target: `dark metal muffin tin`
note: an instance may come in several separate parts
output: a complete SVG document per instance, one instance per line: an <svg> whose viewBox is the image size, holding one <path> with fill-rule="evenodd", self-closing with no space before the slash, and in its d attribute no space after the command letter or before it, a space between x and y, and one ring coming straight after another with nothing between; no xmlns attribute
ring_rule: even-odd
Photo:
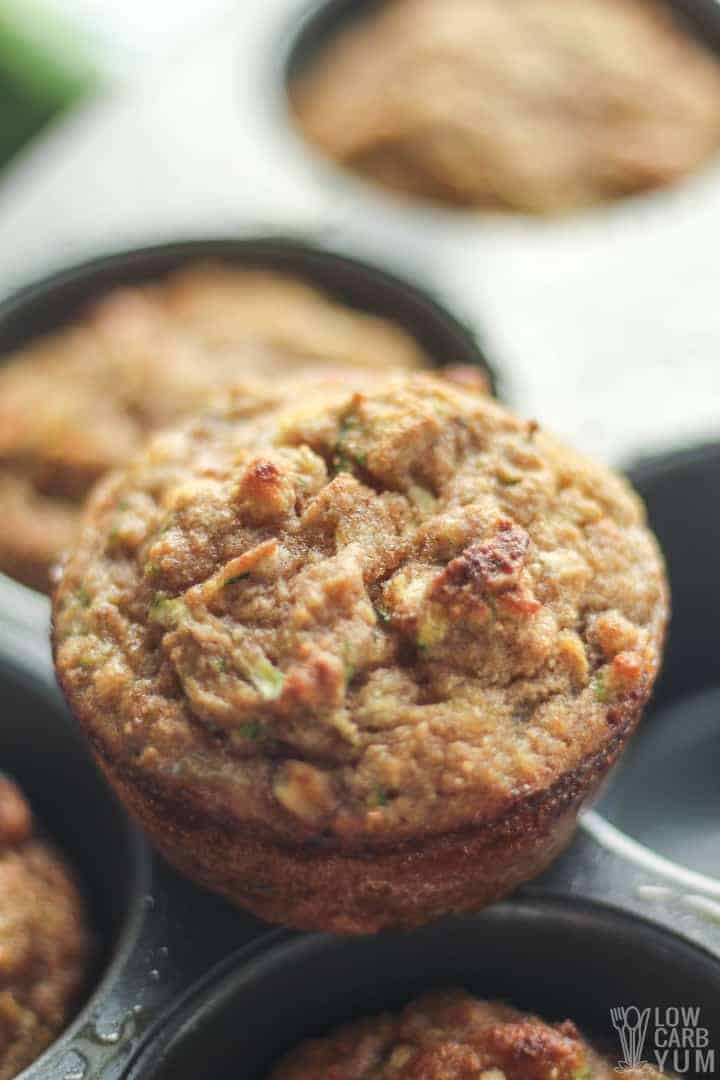
<svg viewBox="0 0 720 1080"><path fill-rule="evenodd" d="M571 848L547 873L507 901L475 916L444 920L408 934L385 934L357 940L276 932L239 951L197 984L147 1036L128 1074L128 1080L262 1080L280 1056L304 1038L319 1036L336 1024L401 1005L435 986L462 986L483 997L499 998L552 1019L571 1017L618 1061L622 1053L609 1016L613 1007L630 1004L654 1010L648 1045L655 1045L655 1010L695 1005L720 1070L720 848L710 840L720 829L717 776L718 730L701 721L697 741L682 734L697 725L693 702L701 693L718 695L717 618L720 602L720 444L665 456L635 465L630 476L647 501L652 524L666 551L675 600L667 663L653 705L633 746L609 783L599 808L636 834L635 840L618 831L596 812L589 813ZM677 1062L687 1076L706 1075L701 1059ZM648 832L630 827L636 820L652 823ZM705 788L693 782L707 772ZM673 725L662 719L672 709Z"/></svg>
<svg viewBox="0 0 720 1080"><path fill-rule="evenodd" d="M402 1005L431 988L461 986L484 998L501 998L546 1016L565 1017L569 1011L584 1031L607 1035L610 1009L626 1002L663 1010L680 1002L692 1002L700 1009L711 1046L720 1040L719 965L716 959L664 931L626 914L601 905L542 897L529 897L496 906L477 916L440 922L406 935L380 935L369 940L337 939L322 935L277 936L269 948L251 947L220 966L183 1001L137 1059L127 1080L263 1080L278 1057L304 1039L321 1035L331 1026Z"/></svg>
<svg viewBox="0 0 720 1080"><path fill-rule="evenodd" d="M647 502L651 523L667 556L673 591L673 613L663 674L656 690L653 708L608 786L599 808L611 822L655 851L697 873L720 879L720 656L717 649L720 624L720 445L710 445L644 462L631 469L632 478Z"/></svg>
<svg viewBox="0 0 720 1080"><path fill-rule="evenodd" d="M258 934L261 925L181 881L156 859L96 771L81 736L66 711L55 683L45 643L32 632L0 623L0 764L26 791L40 824L74 866L89 901L93 926L101 949L85 1006L62 1036L22 1075L29 1080L76 1080L120 1076L128 1056L142 1033L185 988L212 964Z"/></svg>
<svg viewBox="0 0 720 1080"><path fill-rule="evenodd" d="M56 688L47 640L50 605L46 597L0 575L0 692L4 717L0 729L0 766L18 780L29 795L39 819L78 870L90 900L101 949L95 983L85 1007L63 1036L24 1075L35 1080L86 1080L119 1077L143 1032L175 999L216 962L268 928L182 881L154 856L100 779ZM68 322L89 303L115 286L154 279L192 262L210 259L291 273L317 285L352 307L388 317L409 331L439 365L450 362L481 367L495 386L495 379L477 339L427 294L376 268L294 240L270 238L196 240L136 250L99 259L55 275L12 296L0 305L0 356Z"/></svg>
<svg viewBox="0 0 720 1080"><path fill-rule="evenodd" d="M273 930L182 881L151 853L96 774L55 688L46 643L48 600L0 576L0 691L4 708L0 734L0 763L26 785L40 817L76 865L90 896L103 951L91 997L66 1033L24 1075L30 1080L255 1080L288 1046L341 1020L401 1003L430 986L458 983L489 997L502 997L553 1018L571 1017L618 1053L608 1011L616 1005L698 1006L720 1058L720 864L716 703L720 706L717 617L720 606L720 446L708 446L639 463L630 472L649 504L651 520L669 557L674 613L664 675L643 726L594 811L588 812L571 848L547 873L506 902L474 917L443 921L410 934L349 941ZM117 284L155 277L195 258L220 258L297 272L350 302L399 320L439 359L483 364L483 354L470 334L431 299L381 271L279 238L182 243L116 255L55 276L0 303L0 354L64 322L92 298ZM271 64L274 135L287 140L288 153L316 162L329 180L326 218L346 246L382 252L382 261L425 271L439 264L438 284L468 312L476 307L477 293L443 277L464 246L481 253L486 273L497 237L471 214L406 203L340 169L306 146L288 115L285 86L347 18L369 10L378 0L324 0L286 30L281 65ZM720 7L715 0L672 0L704 39L720 51ZM578 264L612 216L603 209L586 215L570 254ZM531 229L522 242L545 255L545 225L517 221L519 215L502 230ZM562 302L598 319L582 289L565 290ZM636 355L638 336L625 347L625 354ZM604 294L593 278L592 297Z"/></svg>
<svg viewBox="0 0 720 1080"><path fill-rule="evenodd" d="M409 332L439 366L449 363L481 367L497 391L496 378L475 332L468 329L428 293L379 268L294 239L273 236L230 239L196 239L143 248L102 257L55 274L12 295L0 304L0 359L26 343L73 320L87 305L114 287L148 281L198 261L213 260L250 268L261 268L290 274L317 286L349 306L391 319ZM9 620L44 634L48 625L49 607L46 597L0 574L0 620Z"/></svg>
<svg viewBox="0 0 720 1080"><path fill-rule="evenodd" d="M675 611L665 675L635 746L611 780L599 812L588 813L573 846L545 875L508 901L473 918L444 921L417 932L353 941L275 931L181 880L151 853L100 780L54 686L46 639L48 600L6 581L0 592L0 666L4 722L0 727L0 763L27 788L41 821L76 866L88 892L102 951L89 1000L65 1034L24 1074L31 1080L89 1080L260 1077L276 1055L304 1036L359 1013L394 1005L431 986L456 983L560 1019L569 1014L598 1038L612 1040L608 1009L618 1004L697 1005L720 1054L720 871L712 842L718 795L712 772L717 757L711 712L696 724L693 695L711 693L719 684L714 613L720 602L720 510L717 502L720 450L716 445L639 464L632 471L669 558ZM101 259L27 289L0 307L0 351L6 351L72 318L85 303L114 285L156 277L192 259L212 257L290 270L322 285L352 304L396 318L440 360L485 364L474 337L428 297L385 273L298 243L268 239L177 244Z"/></svg>
<svg viewBox="0 0 720 1080"><path fill-rule="evenodd" d="M26 785L40 817L76 865L90 896L104 950L94 993L67 1032L25 1074L29 1080L197 1080L255 1080L289 1046L352 1016L399 1005L431 986L460 985L560 1020L568 1015L620 1056L608 1011L617 1005L698 1006L712 1046L720 1053L720 881L711 877L715 864L703 864L701 874L667 858L625 834L594 812L589 813L570 850L542 877L505 902L476 916L444 920L415 932L351 940L273 930L179 879L149 851L97 776L54 687L46 645L35 633L0 624L0 676L5 718L0 730L0 761ZM658 459L631 470L667 553L676 599L666 673L637 742L652 756L655 721L666 707L677 708L677 727L683 726L685 696L718 683L713 650L713 596L720 591L720 518L712 497L720 472L720 445ZM614 818L627 795L626 765L622 763L601 805ZM682 823L670 794L656 809L670 828ZM705 767L704 757L684 765L671 744L678 775ZM696 822L688 817L688 866ZM630 795L637 788L630 772Z"/></svg>

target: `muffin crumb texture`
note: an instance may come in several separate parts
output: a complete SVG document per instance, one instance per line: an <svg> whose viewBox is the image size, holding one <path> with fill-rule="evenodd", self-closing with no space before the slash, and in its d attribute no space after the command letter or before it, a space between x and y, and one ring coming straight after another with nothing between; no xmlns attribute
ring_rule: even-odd
<svg viewBox="0 0 720 1080"><path fill-rule="evenodd" d="M500 1003L481 1001L461 989L427 993L398 1014L384 1013L347 1024L324 1037L307 1041L292 1051L273 1069L269 1080L395 1080L601 1080L622 1076L632 1080L652 1080L663 1075L649 1068L619 1072L602 1059L581 1036L571 1020L554 1025Z"/></svg>
<svg viewBox="0 0 720 1080"><path fill-rule="evenodd" d="M408 195L460 207L514 210L544 214L562 212L669 185L701 166L717 151L720 140L720 63L664 3L646 0L454 0L391 0L342 30L296 80L291 95L298 122L308 139L328 156L385 187Z"/></svg>
<svg viewBox="0 0 720 1080"><path fill-rule="evenodd" d="M0 1080L11 1080L35 1059L63 1029L71 1018L87 979L91 956L91 938L84 904L73 877L53 848L35 835L30 807L14 784L0 775Z"/></svg>
<svg viewBox="0 0 720 1080"><path fill-rule="evenodd" d="M412 368L428 366L429 361L413 338L390 320L352 309L298 278L265 270L245 269L220 264L192 265L158 281L112 290L69 325L29 345L4 360L0 369L0 512L4 525L0 539L0 570L35 589L50 591L52 567L75 540L83 501L97 479L132 456L149 433L201 408L209 396L234 379L260 377L279 381L308 364L378 370L392 366Z"/></svg>
<svg viewBox="0 0 720 1080"><path fill-rule="evenodd" d="M657 670L667 606L662 562L638 500L621 479L573 454L532 424L515 417L490 399L429 375L396 375L357 392L331 378L301 382L258 411L239 387L199 419L154 439L126 470L103 483L90 501L80 546L70 561L55 599L54 638L59 678L102 760L155 791L175 792L186 808L278 842L351 850L373 849L493 821L605 751L642 707Z"/></svg>

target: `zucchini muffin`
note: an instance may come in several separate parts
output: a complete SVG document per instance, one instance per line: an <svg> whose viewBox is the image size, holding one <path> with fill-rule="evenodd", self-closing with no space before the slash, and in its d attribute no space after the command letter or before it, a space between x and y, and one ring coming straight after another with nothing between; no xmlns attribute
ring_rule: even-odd
<svg viewBox="0 0 720 1080"><path fill-rule="evenodd" d="M51 568L74 540L85 495L97 478L126 460L150 432L198 408L210 393L234 378L255 374L280 379L307 363L350 364L370 371L391 366L418 368L429 363L416 342L393 322L345 307L301 280L266 271L218 265L195 265L154 283L117 289L95 304L79 321L19 351L0 366L0 514L4 525L0 539L0 570L34 588L49 592Z"/></svg>
<svg viewBox="0 0 720 1080"><path fill-rule="evenodd" d="M111 782L167 857L184 873L270 921L350 933L417 924L446 912L480 908L546 868L571 836L578 809L616 758L639 718L658 670L668 603L663 565L639 501L621 478L575 454L489 398L431 375L397 375L382 377L360 393L327 378L261 408L239 390L186 426L157 437L129 465L97 488L54 601L54 646L59 679Z"/></svg>
<svg viewBox="0 0 720 1080"><path fill-rule="evenodd" d="M290 89L299 128L325 155L385 187L410 195L460 207L513 210L543 214L562 212L669 185L703 165L720 146L720 62L663 3L647 0L392 0L341 30Z"/></svg>
<svg viewBox="0 0 720 1080"><path fill-rule="evenodd" d="M571 1020L555 1025L501 1003L480 1000L461 990L449 990L429 993L410 1004L399 1014L384 1013L346 1024L322 1038L305 1042L288 1054L271 1073L270 1080L392 1080L590 1080L610 1080L620 1075L629 1080L650 1080L665 1075L647 1066L637 1070L615 1070L584 1040Z"/></svg>
<svg viewBox="0 0 720 1080"><path fill-rule="evenodd" d="M0 774L0 1080L11 1080L36 1058L62 1030L71 1018L87 981L91 957L91 938L84 904L73 876L53 848L35 835L31 812L25 800L14 784Z"/></svg>
<svg viewBox="0 0 720 1080"><path fill-rule="evenodd" d="M390 1080L588 1080L611 1080L619 1075L629 1080L653 1080L665 1075L648 1066L635 1070L614 1070L581 1036L571 1020L553 1025L501 1003L481 1001L461 989L428 993L407 1006L400 1014L387 1013L368 1017L340 1027L321 1039L309 1040L290 1052L271 1073L270 1080Z"/></svg>

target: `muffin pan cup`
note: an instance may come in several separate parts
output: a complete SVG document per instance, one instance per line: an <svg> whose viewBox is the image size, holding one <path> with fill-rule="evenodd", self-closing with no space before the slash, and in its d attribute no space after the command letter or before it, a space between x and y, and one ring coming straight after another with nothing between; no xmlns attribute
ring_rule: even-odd
<svg viewBox="0 0 720 1080"><path fill-rule="evenodd" d="M398 277L361 261L341 256L298 240L267 236L230 239L195 239L132 250L98 258L53 275L12 295L0 304L0 358L39 337L69 323L91 303L115 287L149 282L195 262L216 261L247 268L271 270L295 276L321 289L347 305L392 320L412 335L440 367L448 363L478 367L484 372L494 392L498 390L497 378L475 333L464 326L432 296ZM0 573L0 622L7 621L46 636L49 619L48 598Z"/></svg>
<svg viewBox="0 0 720 1080"><path fill-rule="evenodd" d="M279 34L278 66L274 73L276 94L269 94L275 108L274 120L280 120L289 153L299 154L310 168L315 167L319 176L325 175L339 194L345 187L347 195L357 198L360 215L365 216L371 207L403 219L411 227L422 228L423 219L431 219L434 225L447 227L493 217L524 219L543 217L520 211L490 211L479 208L448 205L384 187L330 157L307 138L293 109L291 95L293 81L312 68L339 34L372 18L390 0L311 0L299 14L295 13ZM715 51L720 52L720 8L715 0L663 0L692 35ZM581 218L588 210L581 208L571 212L570 217ZM653 193L650 189L633 198L642 199ZM632 195L615 201L622 203Z"/></svg>
<svg viewBox="0 0 720 1080"><path fill-rule="evenodd" d="M333 228L338 243L409 273L421 266L447 303L470 320L481 314L488 339L503 357L505 395L526 415L537 415L574 444L617 464L644 447L660 448L715 435L720 385L717 374L714 304L707 268L711 259L708 237L716 233L720 216L720 150L695 172L673 184L563 214L545 215L446 207L387 190L327 157L306 138L294 113L288 91L293 79L310 65L343 27L370 14L389 0L285 0L265 37L276 49L263 63L252 88L239 80L237 109L261 113L274 155L322 209L318 223ZM714 0L665 0L694 35L720 55L720 5ZM656 382L657 408L638 407Z"/></svg>
<svg viewBox="0 0 720 1080"><path fill-rule="evenodd" d="M683 866L681 886L691 893L697 888L720 902L720 745L718 723L720 715L720 667L717 650L720 586L720 445L716 443L640 461L629 470L631 479L646 501L650 522L666 555L672 592L672 613L663 673L656 688L653 703L631 747L611 778L599 807L610 823L656 854ZM613 834L599 821L599 832L613 842ZM720 904L714 916L720 924Z"/></svg>
<svg viewBox="0 0 720 1080"><path fill-rule="evenodd" d="M664 1018L667 1010L690 1004L698 1011L695 1031L705 1027L710 1048L720 1041L720 963L709 954L648 923L604 905L545 896L526 896L496 906L477 916L436 923L408 935L379 935L372 939L338 939L323 935L277 936L264 948L250 947L217 968L184 999L143 1047L128 1073L128 1080L193 1080L200 1076L213 1080L263 1080L279 1057L305 1038L320 1036L339 1023L401 1006L429 989L460 986L485 998L499 998L557 1021L571 1014L581 1030L617 1061L622 1053L611 1023L610 1009L630 1005L654 1012L645 1048L651 1061L657 1018ZM693 1057L688 1075L701 1075L704 1059Z"/></svg>

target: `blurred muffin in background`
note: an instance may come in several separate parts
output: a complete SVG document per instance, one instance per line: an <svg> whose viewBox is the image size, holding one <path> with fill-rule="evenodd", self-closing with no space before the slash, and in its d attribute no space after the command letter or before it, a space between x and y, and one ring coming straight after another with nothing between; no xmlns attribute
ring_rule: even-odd
<svg viewBox="0 0 720 1080"><path fill-rule="evenodd" d="M87 980L92 950L85 906L73 877L57 852L48 844L35 836L31 811L23 796L12 782L0 774L0 1080L11 1080L36 1058L69 1022Z"/></svg>
<svg viewBox="0 0 720 1080"><path fill-rule="evenodd" d="M49 592L51 568L75 537L80 510L87 491L99 477L132 455L148 432L169 423L200 405L210 393L238 377L268 377L275 382L306 364L341 366L350 365L363 370L424 367L430 362L411 336L392 321L346 307L299 279L272 272L217 265L197 265L157 282L113 290L76 322L18 351L0 369L0 514L4 525L0 538L0 570L32 587ZM261 400L268 389L257 388Z"/></svg>
<svg viewBox="0 0 720 1080"><path fill-rule="evenodd" d="M375 14L351 24L296 81L291 94L300 128L326 155L389 189L458 207L513 210L544 214L567 211L671 184L703 164L720 144L720 63L662 3L647 0L447 0L391 0Z"/></svg>

